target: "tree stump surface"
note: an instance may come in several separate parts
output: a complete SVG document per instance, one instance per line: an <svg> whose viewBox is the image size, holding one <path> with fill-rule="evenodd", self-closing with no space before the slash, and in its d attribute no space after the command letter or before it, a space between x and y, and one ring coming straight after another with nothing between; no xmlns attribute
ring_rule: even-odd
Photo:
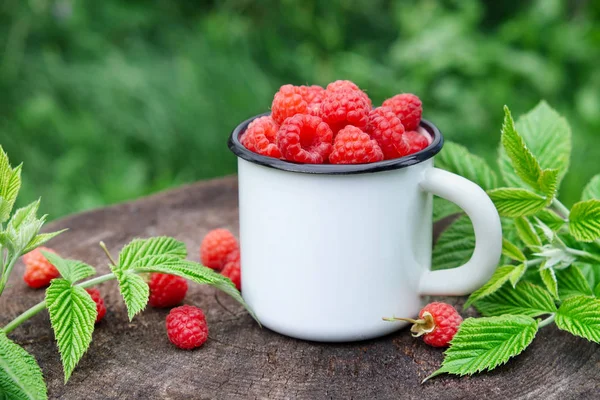
<svg viewBox="0 0 600 400"><path fill-rule="evenodd" d="M47 382L50 398L72 399L422 399L504 398L509 399L561 399L600 398L600 346L558 330L553 326L542 329L532 344L525 352L494 371L471 377L440 376L421 386L420 381L438 368L443 358L443 350L432 348L411 337L407 329L379 339L348 344L326 344L295 340L259 327L236 301L210 287L191 283L185 302L202 308L206 313L210 335L204 346L192 351L177 350L167 339L165 325L166 310L148 308L130 323L115 280L100 285L108 311L103 321L97 325L91 345L66 385L46 310L18 327L9 336L37 358ZM198 260L200 239L211 229L222 227L238 232L237 182L235 176L186 186L132 202L71 216L49 224L45 230L70 229L48 244L65 257L79 259L97 267L99 275L110 271L98 241L104 241L114 256L132 238L168 235L185 242L191 260ZM0 300L0 327L43 298L43 291L29 289L22 280L23 264L19 262L10 280L10 286ZM461 311L464 298L445 298ZM473 311L466 311L463 316L473 315Z"/></svg>

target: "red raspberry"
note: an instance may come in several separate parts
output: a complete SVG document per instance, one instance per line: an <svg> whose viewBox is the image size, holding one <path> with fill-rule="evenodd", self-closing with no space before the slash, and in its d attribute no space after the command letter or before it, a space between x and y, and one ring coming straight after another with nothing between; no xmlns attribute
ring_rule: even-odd
<svg viewBox="0 0 600 400"><path fill-rule="evenodd" d="M308 111L308 105L299 92L297 87L289 84L281 86L280 90L275 95L271 107L271 116L278 124L282 124L286 118L291 117L297 114L306 114Z"/></svg>
<svg viewBox="0 0 600 400"><path fill-rule="evenodd" d="M334 142L334 149L329 159L332 164L361 164L375 162L383 160L384 156L382 151L376 141L372 139L368 134L353 126L349 125L339 131Z"/></svg>
<svg viewBox="0 0 600 400"><path fill-rule="evenodd" d="M277 143L284 159L295 162L302 163L320 164L326 161L332 150L332 132L328 125L320 118L312 115L299 114L287 119L281 126L277 134Z"/></svg>
<svg viewBox="0 0 600 400"><path fill-rule="evenodd" d="M408 93L405 93L396 95L391 98L384 101L382 106L391 107L394 112L400 119L406 131L416 130L418 128L422 114L422 102L416 95Z"/></svg>
<svg viewBox="0 0 600 400"><path fill-rule="evenodd" d="M158 273L152 273L148 283L150 291L149 304L153 307L160 308L171 307L181 303L186 295L188 288L187 280L177 275Z"/></svg>
<svg viewBox="0 0 600 400"><path fill-rule="evenodd" d="M220 270L224 265L226 258L230 252L239 249L239 245L237 240L229 230L225 229L216 229L209 232L204 238L200 247L200 256L202 264L207 267L217 270Z"/></svg>
<svg viewBox="0 0 600 400"><path fill-rule="evenodd" d="M23 278L25 282L29 287L38 289L49 285L51 280L60 277L60 273L58 271L44 256L41 252L41 250L57 254L54 250L44 247L40 247L22 256L26 267Z"/></svg>
<svg viewBox="0 0 600 400"><path fill-rule="evenodd" d="M241 138L240 142L248 149L256 153L267 156L277 158L281 157L280 151L276 144L276 136L279 126L270 116L264 116L254 120L249 124L247 129Z"/></svg>
<svg viewBox="0 0 600 400"><path fill-rule="evenodd" d="M173 344L182 349L192 349L200 346L205 343L208 338L208 328L204 313L200 308L187 305L183 305L172 309L166 318L166 325L168 338Z"/></svg>
<svg viewBox="0 0 600 400"><path fill-rule="evenodd" d="M229 278L234 284L238 290L241 290L241 273L240 256L240 252L236 250L230 253L227 258L225 265L220 273L224 276Z"/></svg>
<svg viewBox="0 0 600 400"><path fill-rule="evenodd" d="M366 131L370 135L372 139L376 140L384 154L384 159L394 159L409 154L409 145L404 136L404 127L399 119L390 107L379 107L372 110L369 115L369 120Z"/></svg>
<svg viewBox="0 0 600 400"><path fill-rule="evenodd" d="M405 133L405 137L410 147L408 154L412 154L420 151L426 148L429 144L428 139L423 135L417 131L411 131Z"/></svg>
<svg viewBox="0 0 600 400"><path fill-rule="evenodd" d="M321 118L331 127L334 135L343 128L348 125L352 125L360 129L365 129L368 121L368 117L371 107L365 97L364 92L347 89L336 91L326 91L326 94L321 104L320 113Z"/></svg>
<svg viewBox="0 0 600 400"><path fill-rule="evenodd" d="M435 347L447 347L458 330L463 320L454 307L446 303L438 302L433 302L423 307L419 314L419 319L415 320L406 318L385 318L383 319L392 321L396 320L407 321L415 324L410 328L414 338L415 337L423 336L424 342Z"/></svg>
<svg viewBox="0 0 600 400"><path fill-rule="evenodd" d="M304 101L306 101L308 109L308 114L318 116L319 111L322 100L325 95L325 89L317 85L313 85L311 86L302 86L296 87L297 92L301 95Z"/></svg>
<svg viewBox="0 0 600 400"><path fill-rule="evenodd" d="M102 298L99 290L95 288L89 288L85 290L90 294L90 295L92 299L96 303L96 307L97 315L95 322L96 323L100 322L102 320L106 313L106 309L103 298Z"/></svg>
<svg viewBox="0 0 600 400"><path fill-rule="evenodd" d="M338 80L331 83L327 86L327 91L331 92L347 90L347 89L356 91L360 92L367 101L369 103L369 107L372 107L372 103L370 99L367 94L360 89L354 82L347 80Z"/></svg>

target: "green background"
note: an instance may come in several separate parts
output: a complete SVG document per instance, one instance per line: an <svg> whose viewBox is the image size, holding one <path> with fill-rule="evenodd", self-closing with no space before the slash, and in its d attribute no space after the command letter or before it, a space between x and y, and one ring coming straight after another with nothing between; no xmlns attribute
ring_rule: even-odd
<svg viewBox="0 0 600 400"><path fill-rule="evenodd" d="M25 163L20 205L42 196L42 211L54 217L138 197L187 182L235 173L235 158L226 148L226 138L239 121L268 109L274 92L284 83L324 85L335 79L352 79L366 90L376 104L398 92L416 92L424 102L424 117L435 122L448 138L495 162L504 104L508 104L516 117L544 99L570 120L574 138L574 157L560 196L567 206L576 201L587 180L600 170L600 2L583 0L495 1L458 0L454 1L233 0L229 1L121 0L85 1L63 0L3 0L0 4L0 140L14 164Z"/></svg>

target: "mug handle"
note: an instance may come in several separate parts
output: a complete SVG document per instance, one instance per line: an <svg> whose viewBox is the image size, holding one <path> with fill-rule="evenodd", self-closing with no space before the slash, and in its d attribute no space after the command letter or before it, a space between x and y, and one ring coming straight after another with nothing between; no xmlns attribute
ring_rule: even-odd
<svg viewBox="0 0 600 400"><path fill-rule="evenodd" d="M473 255L467 263L460 267L437 271L425 270L420 279L419 291L421 295L449 295L456 296L469 294L483 286L492 276L500 259L502 248L502 230L499 215L493 203L484 190L474 183L458 175L436 168L430 168L424 173L424 178L420 184L422 189L452 202L464 210L471 220L475 233L476 243Z"/></svg>

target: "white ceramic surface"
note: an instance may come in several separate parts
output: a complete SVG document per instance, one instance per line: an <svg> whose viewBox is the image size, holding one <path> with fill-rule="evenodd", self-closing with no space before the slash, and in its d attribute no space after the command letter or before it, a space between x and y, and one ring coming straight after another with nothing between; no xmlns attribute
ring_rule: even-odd
<svg viewBox="0 0 600 400"><path fill-rule="evenodd" d="M238 158L241 255L242 275L242 295L264 326L285 335L307 340L331 342L364 340L384 335L403 327L406 323L382 321L382 317L415 317L422 305L424 295L464 295L476 290L491 277L500 258L502 235L499 217L492 202L481 188L462 177L434 168L432 158L408 167L377 172L342 175L300 173L271 168ZM454 202L466 211L473 223L476 235L476 248L472 258L466 265L452 270L430 271L432 250L432 193Z"/></svg>

